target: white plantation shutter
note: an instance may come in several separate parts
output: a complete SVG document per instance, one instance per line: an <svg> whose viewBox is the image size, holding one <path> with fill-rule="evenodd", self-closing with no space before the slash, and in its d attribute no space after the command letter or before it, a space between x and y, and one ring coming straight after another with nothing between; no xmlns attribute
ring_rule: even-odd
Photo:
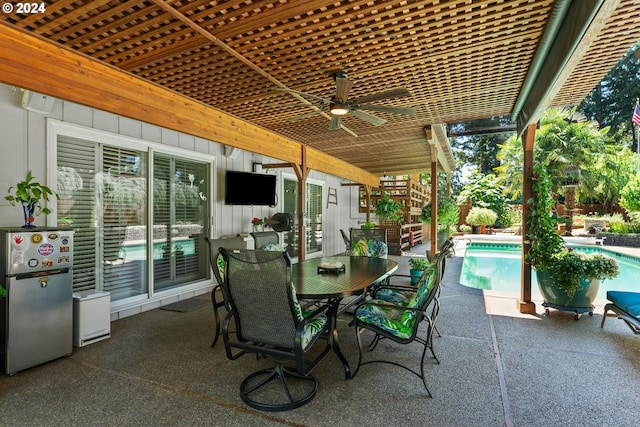
<svg viewBox="0 0 640 427"><path fill-rule="evenodd" d="M59 137L57 154L58 188L61 199L58 203L58 224L74 228L74 291L94 289L110 291L112 300L124 298L146 292L146 252L144 240L145 236L146 188L146 152L121 148L65 137ZM135 249L136 257L127 257L126 236L128 230L136 230L143 239Z"/></svg>
<svg viewBox="0 0 640 427"><path fill-rule="evenodd" d="M73 264L73 291L97 289L96 264L96 231L93 214L95 205L94 179L96 171L97 156L95 144L69 138L65 138L58 141L57 161L58 171L57 191L60 197L58 204L58 224L69 226L74 229Z"/></svg>

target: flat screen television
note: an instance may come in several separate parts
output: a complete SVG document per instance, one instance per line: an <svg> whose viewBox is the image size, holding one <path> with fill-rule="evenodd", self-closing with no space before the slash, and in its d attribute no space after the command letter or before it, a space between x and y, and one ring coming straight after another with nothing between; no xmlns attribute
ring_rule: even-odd
<svg viewBox="0 0 640 427"><path fill-rule="evenodd" d="M261 205L272 206L276 205L276 176L268 174L260 174L245 172L226 170L225 193L225 204L230 205Z"/></svg>

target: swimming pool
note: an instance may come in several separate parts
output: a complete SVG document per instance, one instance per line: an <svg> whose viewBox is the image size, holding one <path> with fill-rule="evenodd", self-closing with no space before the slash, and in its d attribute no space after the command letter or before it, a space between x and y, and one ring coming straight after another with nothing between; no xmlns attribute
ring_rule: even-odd
<svg viewBox="0 0 640 427"><path fill-rule="evenodd" d="M521 244L472 242L466 249L460 276L460 283L466 286L481 289L503 291L520 292L521 278ZM597 299L606 300L606 291L614 290L640 292L640 259L632 256L612 251L599 247L568 244L568 246L585 253L600 253L611 256L617 260L620 268L620 275L615 278L601 281ZM535 277L532 277L532 294L540 296Z"/></svg>

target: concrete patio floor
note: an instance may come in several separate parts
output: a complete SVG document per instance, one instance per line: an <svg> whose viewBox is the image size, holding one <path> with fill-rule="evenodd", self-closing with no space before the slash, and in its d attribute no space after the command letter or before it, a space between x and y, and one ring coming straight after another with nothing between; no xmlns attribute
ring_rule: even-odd
<svg viewBox="0 0 640 427"><path fill-rule="evenodd" d="M437 325L442 335L433 341L441 364L427 359L428 384L435 398L429 399L419 379L395 367L381 364L364 366L354 379L346 380L336 355L329 354L313 373L318 380L318 393L312 402L296 410L278 413L259 412L244 405L238 394L239 383L250 373L269 363L248 355L234 362L226 359L222 342L212 349L213 317L207 295L199 296L205 302L198 308L184 313L157 309L112 323L112 338L76 349L71 356L8 376L0 377L0 424L9 426L136 425L278 426L388 426L413 425L436 426L636 426L640 417L640 336L634 336L623 322L611 316L601 330L602 306L597 307L593 316L583 316L577 322L572 314L554 311L547 317L538 300L536 315L521 315L516 309L516 294L491 294L458 285L462 259L460 250L447 264L441 298L441 310ZM375 350L418 367L420 346L400 346L384 341ZM346 315L339 320L340 345L353 366L357 361L356 338ZM398 257L401 272L408 272L408 257Z"/></svg>

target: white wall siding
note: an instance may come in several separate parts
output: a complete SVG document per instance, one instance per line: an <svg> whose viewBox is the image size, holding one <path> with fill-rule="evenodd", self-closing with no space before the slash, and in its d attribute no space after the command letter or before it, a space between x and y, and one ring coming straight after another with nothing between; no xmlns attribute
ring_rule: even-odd
<svg viewBox="0 0 640 427"><path fill-rule="evenodd" d="M228 206L224 204L225 170L252 171L252 163L278 163L278 160L241 150L235 159L226 157L224 145L218 143L113 114L89 108L79 104L56 100L49 115L26 111L21 106L22 90L0 83L0 127L2 134L0 145L3 154L0 158L0 190L4 192L22 178L30 169L40 181L48 185L47 177L52 176L47 169L47 165L56 164L47 159L47 120L52 119L109 133L173 147L182 150L216 156L216 166L214 188L212 233L216 238L225 235L246 234L252 231L251 222L252 217L269 218L282 210L283 199L282 190L282 173L294 173L290 168L274 169L262 172L278 175L278 206ZM357 187L341 185L343 181L336 177L313 171L309 177L324 182L323 200L324 220L323 255L331 255L343 252L344 246L339 230L358 226L358 222L364 220L364 216L357 212ZM15 226L22 224L22 210L18 207L13 207L2 197L0 201L0 226ZM120 313L113 313L112 318L124 317L129 313L135 313L145 309L141 302L139 306L129 306ZM337 190L338 204L327 204L329 187ZM36 225L45 225L43 215L36 218ZM201 292L189 288L186 292ZM49 224L54 224L51 218Z"/></svg>

